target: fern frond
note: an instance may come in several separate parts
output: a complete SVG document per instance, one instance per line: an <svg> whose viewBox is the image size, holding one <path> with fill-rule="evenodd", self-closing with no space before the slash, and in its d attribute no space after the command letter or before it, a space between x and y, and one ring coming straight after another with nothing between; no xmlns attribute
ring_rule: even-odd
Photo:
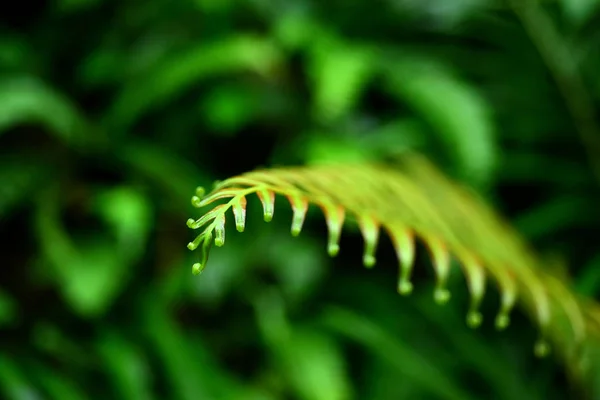
<svg viewBox="0 0 600 400"><path fill-rule="evenodd" d="M195 207L204 207L218 200L227 199L197 220L189 219L186 224L192 229L205 228L187 247L191 250L201 247L201 260L193 266L193 273L200 273L205 267L211 245L223 246L225 239L225 220L227 211L232 208L237 231L244 231L247 195L256 194L262 202L265 222L273 219L275 196L286 196L293 210L291 235L299 235L310 203L320 207L324 214L328 229L327 251L332 257L338 253L341 230L347 216L357 221L364 240L363 264L368 268L376 265L375 253L381 229L386 231L394 246L399 262L398 292L407 296L413 289L411 278L415 254L415 239L421 240L429 249L436 278L434 297L438 303L446 303L451 296L446 286L451 268L452 255L458 260L464 273L470 295L470 304L466 320L474 328L482 323L479 307L485 293L487 278L497 283L501 299L500 309L495 319L496 328L503 329L509 325L510 313L518 300L537 322L540 329L540 337L535 346L535 353L541 357L549 351L547 339L554 341L570 357L578 355L589 337L598 337L598 311L574 294L561 280L545 270L542 264L518 234L472 193L447 179L423 158L414 155L405 158L398 168L374 164L336 165L269 169L250 172L222 181L207 196L201 188L191 201Z"/></svg>

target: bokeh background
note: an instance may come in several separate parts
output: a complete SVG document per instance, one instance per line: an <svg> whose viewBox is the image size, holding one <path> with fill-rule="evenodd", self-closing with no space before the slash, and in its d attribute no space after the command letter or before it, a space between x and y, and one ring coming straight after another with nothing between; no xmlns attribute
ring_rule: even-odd
<svg viewBox="0 0 600 400"><path fill-rule="evenodd" d="M600 91L600 8L597 0L327 0L57 0L42 2L5 2L0 8L0 398L20 400L140 399L221 400L576 399L563 367L554 358L535 359L532 349L537 333L534 324L517 312L509 331L497 334L492 326L499 299L492 284L484 306L485 325L474 331L464 325L468 292L460 274L453 278L451 303L440 307L432 299L432 275L428 257L418 252L414 294L404 299L395 293L397 264L389 241L383 238L375 270L361 268L362 240L351 225L342 238L341 254L333 260L325 256L326 226L319 214L311 215L299 239L289 236L290 211L281 202L271 223L263 223L258 200L249 199L247 233L239 234L230 226L226 247L213 250L205 273L192 277L191 266L199 257L185 248L193 236L184 221L201 213L189 204L195 188L258 167L366 159L385 160L413 150L429 156L446 174L482 193L548 260L548 269L565 264L576 291L594 297L600 288L599 130L595 120Z"/></svg>

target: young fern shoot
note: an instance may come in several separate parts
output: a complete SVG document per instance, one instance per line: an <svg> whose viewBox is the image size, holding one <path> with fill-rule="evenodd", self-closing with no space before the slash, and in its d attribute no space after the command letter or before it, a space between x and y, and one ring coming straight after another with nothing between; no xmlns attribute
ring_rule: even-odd
<svg viewBox="0 0 600 400"><path fill-rule="evenodd" d="M486 288L486 279L496 282L501 297L499 310L494 323L499 330L509 326L511 309L519 302L538 324L540 336L534 347L536 356L545 356L551 340L568 360L579 365L589 347L599 338L598 308L596 304L579 298L559 279L545 270L542 264L517 233L472 193L447 179L423 158L413 155L405 157L400 165L395 167L373 164L332 165L265 169L247 173L219 182L207 196L200 187L191 202L196 207L201 208L225 199L197 220L189 219L186 224L192 229L205 228L188 246L189 250L201 249L200 262L193 264L193 273L198 274L205 268L212 243L221 247L225 242L225 222L227 211L232 210L237 230L243 233L246 216L246 197L255 193L262 203L264 220L269 222L273 217L276 195L285 196L293 209L291 235L300 234L309 205L316 205L323 211L328 230L327 252L333 257L338 253L341 231L347 216L356 220L364 240L363 264L370 268L376 264L375 253L381 229L389 235L397 256L399 271L397 289L400 294L409 295L413 289L411 278L415 256L415 239L421 240L429 250L436 277L434 299L442 305L451 298L446 285L451 267L452 256L458 260L465 275L471 302L465 319L470 327L480 326L483 318L479 310Z"/></svg>

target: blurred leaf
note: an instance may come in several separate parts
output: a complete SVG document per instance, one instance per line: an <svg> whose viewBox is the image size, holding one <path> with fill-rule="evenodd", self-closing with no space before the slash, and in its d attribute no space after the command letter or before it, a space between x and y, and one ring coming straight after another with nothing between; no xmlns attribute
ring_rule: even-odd
<svg viewBox="0 0 600 400"><path fill-rule="evenodd" d="M200 338L190 339L174 322L165 309L165 305L154 300L154 295L145 301L144 321L145 329L152 344L153 350L159 358L164 372L169 383L169 398L176 400L219 399L227 400L227 397L217 396L218 392L224 393L231 392L234 388L228 383L223 385L222 369L218 368L211 359Z"/></svg>
<svg viewBox="0 0 600 400"><path fill-rule="evenodd" d="M95 198L95 207L96 211L108 224L116 236L117 240L117 246L124 262L136 261L145 249L146 240L152 223L152 211L151 206L145 196L137 190L130 187L122 186L101 191Z"/></svg>
<svg viewBox="0 0 600 400"><path fill-rule="evenodd" d="M218 12L227 11L231 9L234 5L234 0L194 0L195 5L204 11L211 12Z"/></svg>
<svg viewBox="0 0 600 400"><path fill-rule="evenodd" d="M539 239L544 237L564 230L572 226L591 225L596 224L600 219L600 213L593 211L596 201L578 196L565 195L552 199L546 203L529 210L522 215L516 218L515 224L521 232L531 239ZM591 211L582 213L582 209Z"/></svg>
<svg viewBox="0 0 600 400"><path fill-rule="evenodd" d="M245 124L253 120L259 110L260 104L257 103L257 97L261 94L244 86L236 85L220 85L206 95L202 102L201 108L208 122L216 131L229 134L239 129Z"/></svg>
<svg viewBox="0 0 600 400"><path fill-rule="evenodd" d="M5 354L0 354L0 393L2 393L7 400L42 400L43 398L37 390L28 380L22 370L15 361L11 359Z"/></svg>
<svg viewBox="0 0 600 400"><path fill-rule="evenodd" d="M114 386L122 399L141 400L146 400L153 399L151 384L152 384L148 362L143 355L138 347L124 338L120 333L111 331L103 334L97 345L106 366L106 371L110 374Z"/></svg>
<svg viewBox="0 0 600 400"><path fill-rule="evenodd" d="M271 245L265 247L267 252L264 256L269 258L273 266L274 272L280 280L280 286L287 299L299 301L308 297L322 278L324 274L324 270L328 262L324 254L315 240L302 237L293 238L289 235L274 235L276 236L267 238Z"/></svg>
<svg viewBox="0 0 600 400"><path fill-rule="evenodd" d="M348 138L323 134L314 133L309 135L306 141L298 145L298 149L303 149L303 154L307 164L312 164L316 165L326 163L356 162L361 161L373 160L375 157L375 153L365 146L360 146L356 140L349 140Z"/></svg>
<svg viewBox="0 0 600 400"><path fill-rule="evenodd" d="M563 14L570 23L575 26L580 26L584 23L597 11L600 4L600 0L560 0L559 2L562 8Z"/></svg>
<svg viewBox="0 0 600 400"><path fill-rule="evenodd" d="M78 245L78 256L65 265L67 273L59 277L61 281L61 290L75 311L85 316L97 316L104 314L125 285L130 272L128 267L115 252L113 246L99 241L95 243L83 244Z"/></svg>
<svg viewBox="0 0 600 400"><path fill-rule="evenodd" d="M575 287L577 291L583 295L589 296L596 299L600 293L600 253L593 258L593 259L588 262L578 275L575 281Z"/></svg>
<svg viewBox="0 0 600 400"><path fill-rule="evenodd" d="M36 188L37 184L48 178L49 173L52 168L28 157L24 155L19 156L3 157L0 158L0 189L0 221L16 207L23 203L27 203L31 199L33 192Z"/></svg>
<svg viewBox="0 0 600 400"><path fill-rule="evenodd" d="M8 325L10 325L16 320L18 311L18 307L16 302L14 298L10 295L4 291L0 289L0 329Z"/></svg>
<svg viewBox="0 0 600 400"><path fill-rule="evenodd" d="M57 400L84 400L89 398L69 377L60 374L48 367L36 363L28 368L35 373L35 376L46 393L48 393L50 399Z"/></svg>
<svg viewBox="0 0 600 400"><path fill-rule="evenodd" d="M378 161L393 159L406 151L422 149L426 142L424 138L425 130L418 120L404 119L399 119L380 124L371 124L365 122L363 127L359 127L361 120L348 119L349 126L347 130L341 130L335 133L329 133L322 131L308 131L295 140L291 140L282 146L277 148L271 157L270 165L285 165L288 159L298 157L302 164L313 164L353 162L366 161Z"/></svg>
<svg viewBox="0 0 600 400"><path fill-rule="evenodd" d="M495 171L498 152L491 112L485 99L472 87L466 82L459 79L445 66L432 60L420 57L402 56L389 61L385 65L387 89L409 105L425 119L439 136L439 140L447 151L462 178L475 185L488 185Z"/></svg>
<svg viewBox="0 0 600 400"><path fill-rule="evenodd" d="M58 0L56 6L58 10L62 13L67 13L81 11L87 8L99 5L104 1L102 0Z"/></svg>
<svg viewBox="0 0 600 400"><path fill-rule="evenodd" d="M32 53L28 42L24 37L11 36L3 32L2 36L0 39L0 70L5 68L8 70L22 71L26 68L30 68L34 63L32 59Z"/></svg>
<svg viewBox="0 0 600 400"><path fill-rule="evenodd" d="M342 400L352 398L349 379L345 370L345 362L340 347L336 341L321 332L294 329L293 335L287 346L281 349L284 364L291 382L294 386L300 398L307 400Z"/></svg>
<svg viewBox="0 0 600 400"><path fill-rule="evenodd" d="M81 145L86 142L88 133L85 119L68 99L37 78L25 76L12 76L3 78L0 82L0 133L23 124L40 123L62 141L74 145Z"/></svg>
<svg viewBox="0 0 600 400"><path fill-rule="evenodd" d="M482 11L485 7L490 5L494 1L486 0L454 0L450 2L445 0L430 0L426 1L416 0L401 0L399 1L390 1L394 6L398 8L403 12L409 13L420 19L427 18L429 29L439 29L450 30L466 20L473 14L478 11Z"/></svg>
<svg viewBox="0 0 600 400"><path fill-rule="evenodd" d="M404 377L420 385L423 390L442 399L465 400L473 398L461 388L456 385L452 378L448 377L445 372L434 364L434 360L427 359L411 348L398 341L391 335L372 322L350 311L335 307L329 307L323 317L324 323L336 332L357 342L368 348L370 352L388 362L397 370L399 377Z"/></svg>
<svg viewBox="0 0 600 400"><path fill-rule="evenodd" d="M117 157L127 166L128 170L135 171L150 179L153 184L158 186L161 192L168 193L176 200L166 199L175 208L180 210L180 205L174 201L188 201L190 191L199 184L208 184L214 180L191 162L163 147L158 146L146 141L134 141L119 147Z"/></svg>
<svg viewBox="0 0 600 400"><path fill-rule="evenodd" d="M278 368L283 372L299 397L304 400L342 400L352 398L350 381L345 370L345 364L341 350L335 341L323 333L305 328L301 329L290 327L285 319L283 301L275 290L262 292L255 301L255 308L260 328L271 349L276 360Z"/></svg>
<svg viewBox="0 0 600 400"><path fill-rule="evenodd" d="M237 72L250 71L263 75L269 74L280 62L281 56L277 48L267 39L249 35L237 35L212 43L194 47L173 56L161 63L157 63L154 68L145 75L125 86L114 102L113 106L107 115L109 126L116 125L122 129L126 129L143 114L153 108L161 105L174 98L191 87L200 80Z"/></svg>
<svg viewBox="0 0 600 400"><path fill-rule="evenodd" d="M98 234L84 242L80 240L75 244L59 221L59 207L57 198L49 191L49 195L40 197L36 217L38 236L43 253L53 267L53 272L63 295L74 310L81 315L89 317L103 314L126 284L131 274L131 270L126 263L108 240Z"/></svg>
<svg viewBox="0 0 600 400"><path fill-rule="evenodd" d="M374 72L374 56L368 49L350 45L336 39L319 36L314 42L310 52L311 57L308 66L308 72L312 82L314 97L313 106L317 119L327 123L347 115L357 104L363 91Z"/></svg>
<svg viewBox="0 0 600 400"><path fill-rule="evenodd" d="M557 185L563 187L580 187L589 182L589 176L586 176L586 170L579 164L571 161L558 159L548 155L536 153L524 153L512 151L503 157L502 167L499 171L499 177L503 182L516 183L532 183Z"/></svg>
<svg viewBox="0 0 600 400"><path fill-rule="evenodd" d="M49 323L42 319L35 322L29 340L30 344L38 351L55 358L60 359L64 362L75 368L80 368L96 361L91 359L91 355L85 345L74 341L68 335L57 322Z"/></svg>
<svg viewBox="0 0 600 400"><path fill-rule="evenodd" d="M274 22L274 30L273 34L287 49L296 50L311 44L313 39L317 40L323 31L323 28L319 25L317 20L311 17L310 13L306 11L309 9L301 3L294 4L290 2L290 7L284 12L280 12Z"/></svg>

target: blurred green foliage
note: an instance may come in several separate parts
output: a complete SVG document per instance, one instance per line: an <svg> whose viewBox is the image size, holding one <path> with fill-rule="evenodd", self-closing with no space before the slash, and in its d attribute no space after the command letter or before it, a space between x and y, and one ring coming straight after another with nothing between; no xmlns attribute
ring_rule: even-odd
<svg viewBox="0 0 600 400"><path fill-rule="evenodd" d="M465 327L463 314L468 295L458 274L452 303L442 307L433 305L428 259L418 259L416 293L407 300L395 295L395 263L391 246L383 244L375 271L360 269L359 233L349 230L343 235L341 257L330 261L325 255L325 229L321 217L310 218L301 238L290 238L285 208L276 211L284 215L265 226L257 202L249 204L248 236L231 235L226 249L212 251L210 266L200 278L191 276L192 256L185 247L191 234L184 223L194 213L189 203L194 188L260 166L362 159L387 159L409 149L425 153L449 173L488 197L550 259L565 259L577 290L595 297L600 290L598 189L599 135L595 119L600 92L600 5L596 0L499 1L487 0L272 0L207 0L169 1L57 0L45 3L12 3L0 13L0 202L2 261L0 292L0 394L6 399L180 399L184 400L517 399L564 399L574 395L562 366L532 357L531 345L536 331L525 318L517 318L508 332L495 334L489 322L476 332ZM484 307L495 311L498 302L492 295Z"/></svg>

